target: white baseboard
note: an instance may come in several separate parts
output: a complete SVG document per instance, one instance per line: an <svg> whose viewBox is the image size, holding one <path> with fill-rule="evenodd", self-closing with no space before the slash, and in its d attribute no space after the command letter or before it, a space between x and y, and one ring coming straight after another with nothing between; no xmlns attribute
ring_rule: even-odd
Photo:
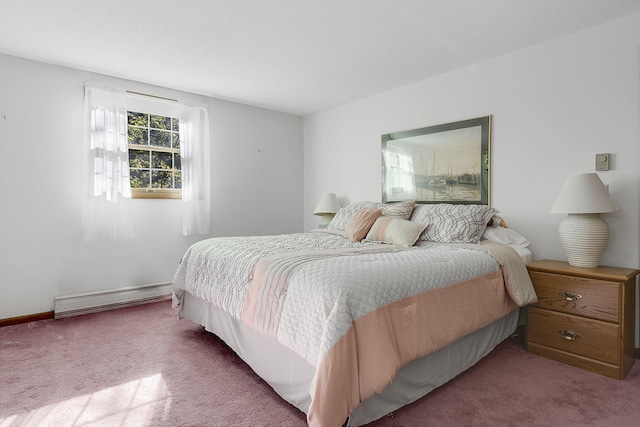
<svg viewBox="0 0 640 427"><path fill-rule="evenodd" d="M158 283L152 284L115 289L111 290L55 297L54 300L54 318L61 318L121 308L145 303L171 299L172 291L171 283Z"/></svg>

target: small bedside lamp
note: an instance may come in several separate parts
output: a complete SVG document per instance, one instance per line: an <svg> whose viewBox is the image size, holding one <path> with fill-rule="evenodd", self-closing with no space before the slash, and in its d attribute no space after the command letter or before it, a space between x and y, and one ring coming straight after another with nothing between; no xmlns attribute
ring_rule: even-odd
<svg viewBox="0 0 640 427"><path fill-rule="evenodd" d="M559 237L567 255L569 264L573 266L592 268L598 267L600 258L608 243L609 235L609 227L606 221L600 217L601 213L620 211L611 198L607 189L596 173L576 174L568 177L552 209L551 213L567 213L568 215L559 225Z"/></svg>
<svg viewBox="0 0 640 427"><path fill-rule="evenodd" d="M319 202L314 211L314 215L321 217L319 225L320 228L326 228L333 218L336 212L340 209L340 205L338 201L337 196L333 193L325 193L321 198Z"/></svg>

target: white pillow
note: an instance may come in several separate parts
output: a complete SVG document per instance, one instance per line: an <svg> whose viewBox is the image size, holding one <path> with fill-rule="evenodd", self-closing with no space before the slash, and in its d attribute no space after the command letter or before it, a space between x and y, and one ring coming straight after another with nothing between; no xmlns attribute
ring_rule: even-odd
<svg viewBox="0 0 640 427"><path fill-rule="evenodd" d="M366 240L392 244L400 246L413 246L428 225L387 216L381 216L376 220L366 236Z"/></svg>
<svg viewBox="0 0 640 427"><path fill-rule="evenodd" d="M482 235L482 239L494 241L510 245L516 247L525 248L529 246L529 241L525 237L514 231L510 229L502 227L487 227Z"/></svg>
<svg viewBox="0 0 640 427"><path fill-rule="evenodd" d="M486 205L467 205L437 204L428 209L423 209L416 215L412 216L412 221L430 225L420 237L420 240L424 240L441 243L477 243L487 227L487 223L496 212L496 210Z"/></svg>

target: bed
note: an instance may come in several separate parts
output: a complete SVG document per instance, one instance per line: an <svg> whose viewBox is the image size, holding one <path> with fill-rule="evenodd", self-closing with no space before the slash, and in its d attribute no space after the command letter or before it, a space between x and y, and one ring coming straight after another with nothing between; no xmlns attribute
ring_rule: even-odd
<svg viewBox="0 0 640 427"><path fill-rule="evenodd" d="M505 227L496 210L484 205L417 205L412 201L389 204L358 202L341 209L326 229L286 235L214 238L195 243L186 251L173 281L173 299L181 317L197 323L224 340L239 356L283 398L307 414L309 426L362 426L422 397L476 363L517 328L519 309L537 300L524 263L530 259L526 238Z"/></svg>

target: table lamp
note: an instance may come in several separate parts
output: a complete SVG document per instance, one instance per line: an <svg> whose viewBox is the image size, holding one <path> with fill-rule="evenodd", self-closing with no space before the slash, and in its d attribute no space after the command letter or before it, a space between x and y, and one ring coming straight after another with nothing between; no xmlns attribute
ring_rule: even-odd
<svg viewBox="0 0 640 427"><path fill-rule="evenodd" d="M314 215L320 216L319 228L326 228L333 218L336 212L340 209L340 205L338 201L337 196L333 193L325 193L321 198L319 202L314 211Z"/></svg>
<svg viewBox="0 0 640 427"><path fill-rule="evenodd" d="M607 189L596 173L575 174L568 177L551 211L553 213L567 213L568 215L559 225L559 237L567 256L570 265L579 267L594 268L598 267L601 256L606 248L609 238L609 227L606 221L600 217L600 214L618 211L619 209L611 198Z"/></svg>

